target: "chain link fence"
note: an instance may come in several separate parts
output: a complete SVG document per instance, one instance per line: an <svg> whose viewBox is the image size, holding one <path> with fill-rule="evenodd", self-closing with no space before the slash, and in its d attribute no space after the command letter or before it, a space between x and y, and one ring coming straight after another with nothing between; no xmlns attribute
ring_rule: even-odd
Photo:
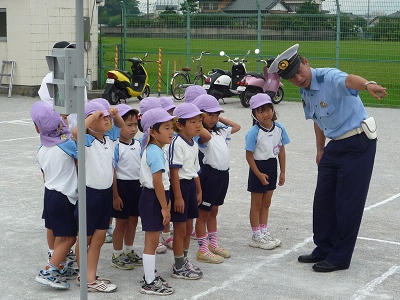
<svg viewBox="0 0 400 300"><path fill-rule="evenodd" d="M316 10L305 13L274 13L258 6L256 10L247 12L239 7L236 11L228 5L224 10L229 12L182 14L178 7L163 6L161 11L157 5L139 7L143 15L130 15L128 9L122 9L123 25L115 28L105 28L101 31L100 82L105 82L104 77L107 70L113 68L115 61L115 44L121 44L122 50L119 60L134 56L141 56L148 51L150 60L161 60L161 75L162 81L161 90L158 89L158 63L146 65L152 87L152 92L167 93L169 81L173 72L189 65L194 77L198 63L193 63L191 58L199 56L202 51L210 51L211 55L203 57L202 64L205 72L215 68L230 69L230 65L222 63L224 59L218 55L221 50L231 57L242 57L249 49L251 53L247 58L247 71L260 71L263 66L256 62L260 58L265 59L274 57L295 43L300 43L299 53L308 59L312 67L337 67L346 72L362 76L369 80L374 80L388 89L388 95L385 100L378 102L366 93L361 95L365 105L400 107L400 77L398 73L400 66L400 0L326 0ZM298 89L285 81L285 99L300 100ZM260 55L253 53L256 48L260 49ZM122 64L126 70L131 67ZM158 57L161 50L162 56Z"/></svg>

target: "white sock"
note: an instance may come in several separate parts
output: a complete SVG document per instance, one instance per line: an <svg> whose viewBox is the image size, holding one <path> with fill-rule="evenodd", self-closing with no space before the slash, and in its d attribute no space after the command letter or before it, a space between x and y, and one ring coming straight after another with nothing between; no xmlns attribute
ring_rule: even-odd
<svg viewBox="0 0 400 300"><path fill-rule="evenodd" d="M143 266L144 270L145 278L146 283L149 284L155 280L155 264L156 258L155 260L155 255L152 255L143 253Z"/></svg>
<svg viewBox="0 0 400 300"><path fill-rule="evenodd" d="M124 245L125 253L128 253L133 251L133 245Z"/></svg>
<svg viewBox="0 0 400 300"><path fill-rule="evenodd" d="M115 256L116 257L124 253L124 251L122 250L115 250L114 248L113 252Z"/></svg>

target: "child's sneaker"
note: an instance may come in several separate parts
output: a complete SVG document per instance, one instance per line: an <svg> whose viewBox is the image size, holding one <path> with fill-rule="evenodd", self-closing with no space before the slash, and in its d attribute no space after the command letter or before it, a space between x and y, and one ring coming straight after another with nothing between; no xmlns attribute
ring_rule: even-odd
<svg viewBox="0 0 400 300"><path fill-rule="evenodd" d="M133 251L135 250L133 250L127 253L125 253L125 254L134 265L138 265L139 266L143 265L143 261L141 257L138 257L140 256Z"/></svg>
<svg viewBox="0 0 400 300"><path fill-rule="evenodd" d="M281 245L282 244L281 240L277 239L270 234L270 232L267 232L263 237L265 240L274 242L275 243L275 247L277 247Z"/></svg>
<svg viewBox="0 0 400 300"><path fill-rule="evenodd" d="M145 280L140 291L142 294L161 295L169 295L173 293L174 289L164 284L165 279L164 281L160 276L158 276L149 284L147 284Z"/></svg>
<svg viewBox="0 0 400 300"><path fill-rule="evenodd" d="M194 269L193 265L190 264L188 260L186 260L184 264L180 269L176 269L175 265L173 265L173 272L171 276L175 278L181 279L194 280L202 278L203 274L201 271L198 271Z"/></svg>
<svg viewBox="0 0 400 300"><path fill-rule="evenodd" d="M71 267L67 264L63 265L60 265L58 269L58 271L61 277L66 280L71 280L77 278L77 277L79 274L79 269L73 268Z"/></svg>
<svg viewBox="0 0 400 300"><path fill-rule="evenodd" d="M197 231L193 230L190 236L191 239L197 240L197 237L196 232Z"/></svg>
<svg viewBox="0 0 400 300"><path fill-rule="evenodd" d="M162 236L161 239L161 243L165 246L170 249L173 249L173 239L174 238L170 237L166 239L165 240Z"/></svg>
<svg viewBox="0 0 400 300"><path fill-rule="evenodd" d="M214 248L209 245L208 244L208 248L213 254L218 255L224 258L229 258L231 255L231 253L227 250L219 246L218 246L215 248Z"/></svg>
<svg viewBox="0 0 400 300"><path fill-rule="evenodd" d="M158 245L156 249L156 253L159 254L165 253L167 251L167 247L161 243L158 243Z"/></svg>
<svg viewBox="0 0 400 300"><path fill-rule="evenodd" d="M103 292L107 293L116 291L117 287L115 284L109 284L104 282L97 279L96 280L96 281L92 283L89 283L87 284L88 292Z"/></svg>
<svg viewBox="0 0 400 300"><path fill-rule="evenodd" d="M35 281L36 281L42 284L51 286L53 288L58 289L62 289L64 290L69 288L70 284L60 278L60 276L57 270L41 270L37 276L36 275Z"/></svg>
<svg viewBox="0 0 400 300"><path fill-rule="evenodd" d="M249 244L249 246L266 250L271 250L275 248L276 246L275 242L269 241L268 241L262 237L255 237L253 236Z"/></svg>
<svg viewBox="0 0 400 300"><path fill-rule="evenodd" d="M110 243L112 242L112 238L113 232L114 230L112 225L110 223L109 227L106 232L105 243Z"/></svg>
<svg viewBox="0 0 400 300"><path fill-rule="evenodd" d="M112 266L119 269L126 270L130 270L134 269L134 265L128 257L127 255L123 254L121 254L117 256L116 257L114 253L112 256Z"/></svg>
<svg viewBox="0 0 400 300"><path fill-rule="evenodd" d="M98 276L96 276L96 280L101 281L107 284L111 284L111 280L106 278L102 278ZM77 286L80 286L80 277L79 275L76 279L76 282Z"/></svg>
<svg viewBox="0 0 400 300"><path fill-rule="evenodd" d="M203 253L199 250L198 249L196 256L197 260L203 262L205 262L213 264L218 264L223 262L224 260L224 258L222 256L218 255L215 254L210 251Z"/></svg>
<svg viewBox="0 0 400 300"><path fill-rule="evenodd" d="M68 266L70 266L74 263L76 262L76 256L72 249L71 249L69 253L67 254L66 258L66 262Z"/></svg>

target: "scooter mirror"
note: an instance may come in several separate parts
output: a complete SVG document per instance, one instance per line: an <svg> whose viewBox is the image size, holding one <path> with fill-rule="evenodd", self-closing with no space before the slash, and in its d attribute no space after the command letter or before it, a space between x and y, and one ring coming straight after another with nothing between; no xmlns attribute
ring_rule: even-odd
<svg viewBox="0 0 400 300"><path fill-rule="evenodd" d="M144 57L145 59L148 55L147 51L144 55Z"/></svg>
<svg viewBox="0 0 400 300"><path fill-rule="evenodd" d="M220 51L220 56L224 56L225 54L225 52L224 51Z"/></svg>
<svg viewBox="0 0 400 300"><path fill-rule="evenodd" d="M248 50L246 54L246 56L250 54L250 50Z"/></svg>
<svg viewBox="0 0 400 300"><path fill-rule="evenodd" d="M255 49L254 53L255 51L255 54L259 54L260 52L260 50L259 49Z"/></svg>

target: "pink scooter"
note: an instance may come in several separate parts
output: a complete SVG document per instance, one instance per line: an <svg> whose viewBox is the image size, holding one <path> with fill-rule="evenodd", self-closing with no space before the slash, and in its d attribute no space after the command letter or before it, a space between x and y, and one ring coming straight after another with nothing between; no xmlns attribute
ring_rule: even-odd
<svg viewBox="0 0 400 300"><path fill-rule="evenodd" d="M246 73L245 77L241 80L240 84L237 89L240 94L240 98L241 104L245 107L249 107L250 98L254 95L258 93L265 93L269 95L273 103L276 104L280 103L283 99L284 96L283 85L280 80L280 76L276 73L268 74L268 67L271 65L275 58L272 58L268 60L260 60L260 62L264 62L266 65L263 69L264 75L254 72L250 72ZM256 54L258 54L257 49L255 50Z"/></svg>

